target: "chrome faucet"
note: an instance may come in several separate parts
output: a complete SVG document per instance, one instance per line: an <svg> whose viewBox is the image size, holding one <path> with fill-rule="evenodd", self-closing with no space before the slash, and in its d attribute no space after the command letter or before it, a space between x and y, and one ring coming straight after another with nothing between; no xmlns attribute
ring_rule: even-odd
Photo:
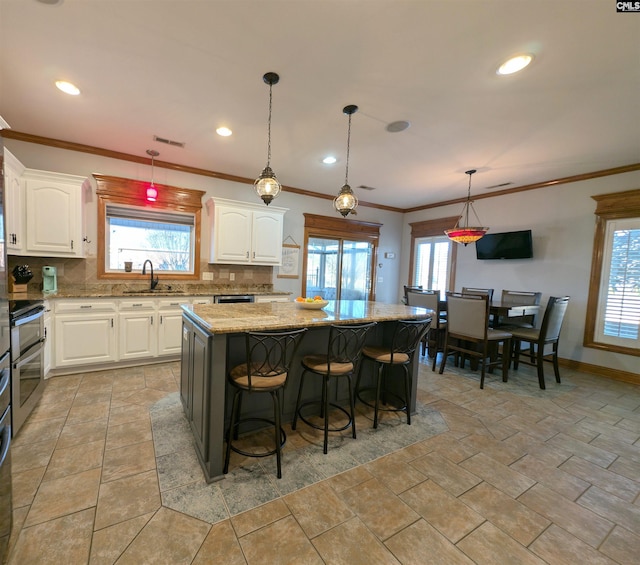
<svg viewBox="0 0 640 565"><path fill-rule="evenodd" d="M145 260L143 264L142 271L142 275L146 275L146 264L149 263L150 267L150 290L154 290L158 284L159 280L157 277L154 280L153 271L153 265L151 261L149 260Z"/></svg>

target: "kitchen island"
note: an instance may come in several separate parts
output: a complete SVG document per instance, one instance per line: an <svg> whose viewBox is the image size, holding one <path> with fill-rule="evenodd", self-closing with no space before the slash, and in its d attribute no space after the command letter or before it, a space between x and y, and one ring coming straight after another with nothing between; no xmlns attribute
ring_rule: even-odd
<svg viewBox="0 0 640 565"><path fill-rule="evenodd" d="M306 328L310 330L305 336L297 353L298 357L312 351L321 353L327 346L329 327L334 324L377 322L376 331L370 332L369 343L381 343L390 336L394 321L405 319L424 319L433 316L432 310L395 304L361 301L332 301L321 310L306 309L293 302L276 303L183 305L183 324L180 391L182 403L193 434L197 454L208 482L222 478L225 419L225 409L228 392L226 376L230 368L245 361L244 332ZM282 404L284 422L289 421L293 414L300 373L300 363L295 359ZM248 413L259 418L268 417L271 406L256 395L248 395L243 404L243 415ZM417 378L413 378L410 410L415 411ZM417 355L411 373L417 375ZM311 391L319 397L320 391Z"/></svg>

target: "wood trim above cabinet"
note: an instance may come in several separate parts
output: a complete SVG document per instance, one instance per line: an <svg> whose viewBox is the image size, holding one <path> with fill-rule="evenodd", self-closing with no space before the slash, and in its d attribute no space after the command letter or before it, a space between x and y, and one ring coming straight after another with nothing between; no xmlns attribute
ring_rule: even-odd
<svg viewBox="0 0 640 565"><path fill-rule="evenodd" d="M171 211L193 213L195 225L194 274L181 274L173 273L164 278L172 280L199 280L200 274L201 222L202 197L207 193L199 190L189 189L154 183L158 191L157 201L153 203L146 202L146 190L149 182L97 174L93 174L97 184L96 193L98 197L97 216L97 232L98 236L97 249L97 279L143 280L149 278L139 273L110 273L105 270L105 228L107 203L112 203Z"/></svg>
<svg viewBox="0 0 640 565"><path fill-rule="evenodd" d="M207 192L197 190L177 187L155 183L154 184L158 191L157 201L152 205L146 201L146 192L149 182L104 175L93 173L97 183L96 194L109 200L134 205L189 212L194 212L202 209L202 198Z"/></svg>

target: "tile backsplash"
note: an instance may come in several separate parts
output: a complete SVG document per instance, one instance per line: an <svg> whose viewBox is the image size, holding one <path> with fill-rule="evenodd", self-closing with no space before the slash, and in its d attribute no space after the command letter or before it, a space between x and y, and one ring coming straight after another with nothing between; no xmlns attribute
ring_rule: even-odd
<svg viewBox="0 0 640 565"><path fill-rule="evenodd" d="M96 258L76 259L17 256L8 256L8 270L10 274L16 265L28 265L34 275L29 284L29 291L37 292L42 289L42 267L47 265L56 267L58 288L61 292L68 288L89 287L103 288L119 286L145 286L143 279L97 279L97 262ZM157 274L161 284L167 284L184 289L202 290L210 288L213 292L219 291L240 290L257 290L268 291L273 289L273 267L250 265L246 266L238 265L224 265L201 263L201 279L203 273L212 273L213 280L198 280L189 281L173 279L161 273ZM234 274L234 281L230 279Z"/></svg>

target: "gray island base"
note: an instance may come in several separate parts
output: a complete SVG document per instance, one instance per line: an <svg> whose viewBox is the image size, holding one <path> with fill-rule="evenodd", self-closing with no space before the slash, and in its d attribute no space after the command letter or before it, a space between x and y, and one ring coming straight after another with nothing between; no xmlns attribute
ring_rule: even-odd
<svg viewBox="0 0 640 565"><path fill-rule="evenodd" d="M294 302L278 303L183 305L183 323L180 394L186 416L191 426L197 453L207 481L211 482L223 478L224 433L226 420L225 411L229 394L226 375L229 369L245 360L244 332L309 328L295 357L312 352L320 353L326 350L330 324L377 322L376 331L370 332L368 343L379 344L390 337L394 322L398 320L431 318L433 311L404 305L362 301L331 301L322 310L306 309ZM283 422L292 421L300 375L300 363L295 359L282 400ZM259 395L246 395L243 405L243 414L268 419L272 406ZM418 355L411 368L413 377L410 404L410 411L415 412ZM321 390L318 382L318 389L305 389L305 398L311 399L320 398ZM347 391L336 391L333 401L346 403Z"/></svg>

